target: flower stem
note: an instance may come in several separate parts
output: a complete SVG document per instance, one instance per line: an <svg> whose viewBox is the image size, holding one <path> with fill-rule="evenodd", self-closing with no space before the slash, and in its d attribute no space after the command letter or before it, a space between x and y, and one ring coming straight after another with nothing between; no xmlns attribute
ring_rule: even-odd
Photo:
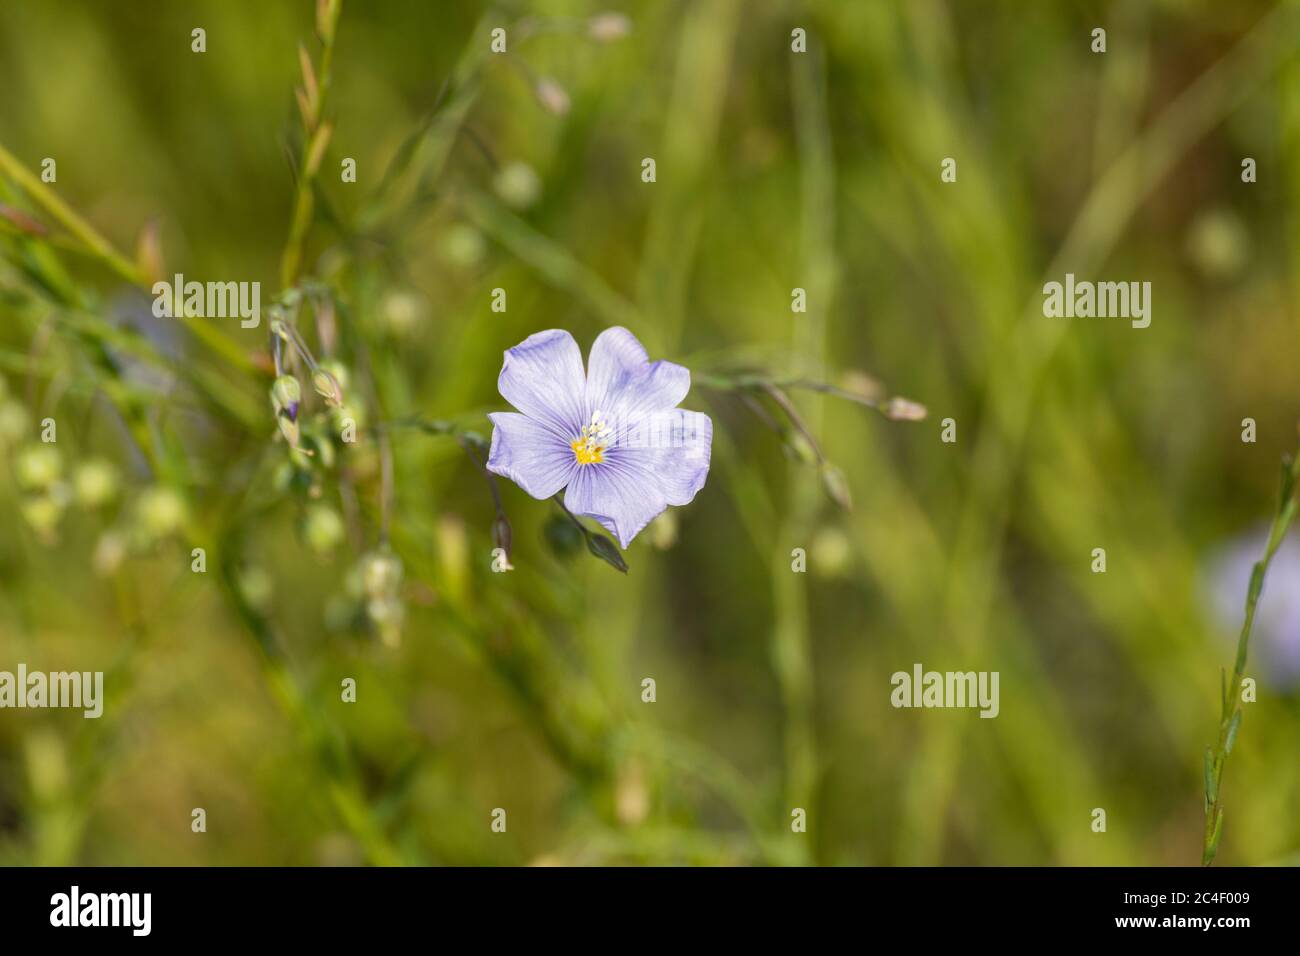
<svg viewBox="0 0 1300 956"><path fill-rule="evenodd" d="M289 235L281 258L281 288L288 289L294 285L299 275L306 237L312 222L314 206L314 184L317 172L332 131L330 123L322 123L323 109L330 83L337 24L341 9L341 0L332 0L319 6L318 34L321 41L320 69L314 68L306 54L302 54L304 81L304 90L310 90L310 97L304 91L304 141L300 158Z"/></svg>
<svg viewBox="0 0 1300 956"><path fill-rule="evenodd" d="M1295 516L1297 505L1295 490L1300 474L1300 456L1284 460L1278 507L1274 517L1264 555L1253 567L1247 594L1244 620L1238 643L1232 677L1221 688L1221 715L1216 746L1205 751L1205 799L1206 819L1202 865L1208 866L1215 860L1222 832L1223 813L1221 786L1226 759L1234 744L1242 718L1239 695L1239 688L1244 677L1250 639L1258 603L1268 569Z"/></svg>
<svg viewBox="0 0 1300 956"><path fill-rule="evenodd" d="M60 197L2 146L0 146L0 173L10 178L36 203L84 246L91 256L134 285L148 286L142 271L114 248L112 244L89 223L64 202Z"/></svg>

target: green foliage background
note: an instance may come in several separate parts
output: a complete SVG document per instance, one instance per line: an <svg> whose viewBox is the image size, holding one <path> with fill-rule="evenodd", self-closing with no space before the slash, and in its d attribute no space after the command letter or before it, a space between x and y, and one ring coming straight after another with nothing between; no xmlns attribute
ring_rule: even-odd
<svg viewBox="0 0 1300 956"><path fill-rule="evenodd" d="M587 0L502 4L345 0L325 113L334 122L303 267L337 296L341 362L367 426L331 469L318 459L290 481L269 404L266 334L224 319L148 324L149 296L87 254L1 169L0 203L52 229L45 237L0 218L0 379L26 416L0 443L0 668L106 670L107 713L0 712L0 861L12 864L615 863L1194 864L1201 854L1203 750L1217 733L1217 686L1236 636L1209 612L1203 577L1208 554L1272 514L1278 459L1296 444L1300 90L1296 4L712 0L620 2L634 32L614 44L583 36ZM10 1L0 6L0 143L30 171L56 157L56 193L128 257L154 220L166 276L262 282L265 305L278 288L303 135L294 98L299 40L318 58L311 3ZM584 346L612 323L700 373L741 363L833 381L861 369L930 408L925 423L893 423L852 404L803 392L795 398L828 457L846 472L856 507L845 513L735 395L696 386L685 404L715 417L714 467L701 494L629 548L627 577L586 555L557 556L542 534L556 509L503 482L516 570L490 572L492 503L482 476L452 436L392 428L391 541L405 568L401 642L383 642L347 605L348 572L378 543L383 479L377 423L434 419L487 434L502 351L541 328L569 328ZM1225 781L1224 863L1293 863L1300 848L1300 703L1293 689L1267 685L1247 712ZM115 503L94 511L73 503L42 534L14 468L53 415L64 472L93 457L113 462L122 485ZM920 661L929 669L1000 671L1001 715L892 709L889 676ZM1153 324L1042 318L1041 285L1064 275L1153 282ZM539 199L519 210L496 194L494 169L517 160L537 170ZM145 487L167 487L186 503L179 527L154 535L138 499ZM527 15L560 23L491 58L488 31ZM318 554L307 517L321 504L346 517L346 540ZM133 542L116 572L96 572L96 546L113 529ZM572 99L567 116L545 111L533 93L537 76L554 77ZM385 168L421 128L400 187L376 196ZM190 546L208 548L208 574L190 573ZM791 315L791 288L808 289L809 313ZM791 807L807 808L809 833L790 833ZM792 28L808 30L809 54L790 54ZM359 183L338 182L342 158L356 158ZM508 833L489 832L492 808L508 809ZM1108 28L1107 53L1089 52L1093 27ZM1092 548L1107 548L1108 573L1090 573ZM1240 182L1243 156L1258 160L1259 182ZM191 808L207 809L207 834L190 832ZM1258 443L1239 440L1243 417L1258 419ZM958 183L938 180L946 156L958 159ZM795 547L808 549L808 574L790 572ZM657 158L657 183L640 182L644 156ZM358 680L356 704L338 699L345 676ZM488 310L495 287L510 295L505 315ZM207 53L190 52L193 27L207 29ZM957 444L938 440L945 417L957 420ZM1104 836L1090 830L1094 806L1109 813ZM657 679L657 703L639 699L646 676Z"/></svg>

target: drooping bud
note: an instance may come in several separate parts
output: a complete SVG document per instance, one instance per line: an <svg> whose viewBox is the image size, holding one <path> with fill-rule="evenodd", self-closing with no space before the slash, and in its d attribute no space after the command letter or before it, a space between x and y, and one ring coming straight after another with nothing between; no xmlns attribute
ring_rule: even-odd
<svg viewBox="0 0 1300 956"><path fill-rule="evenodd" d="M296 422L301 398L301 389L296 377L289 375L282 375L275 380L271 392L271 396L274 409L277 413L288 417L290 421Z"/></svg>

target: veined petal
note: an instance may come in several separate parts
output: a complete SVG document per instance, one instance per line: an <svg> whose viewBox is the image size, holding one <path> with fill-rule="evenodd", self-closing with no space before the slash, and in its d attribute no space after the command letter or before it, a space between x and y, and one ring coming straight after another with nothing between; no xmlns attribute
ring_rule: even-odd
<svg viewBox="0 0 1300 956"><path fill-rule="evenodd" d="M601 464L579 467L565 491L565 505L574 514L593 518L614 535L622 548L626 549L634 537L655 517L667 508L667 502L653 475L639 467L631 467L608 459Z"/></svg>
<svg viewBox="0 0 1300 956"><path fill-rule="evenodd" d="M672 409L650 416L619 435L619 444L607 452L607 460L621 467L637 469L652 476L659 486L668 504L676 506L689 503L706 481L711 459L712 423L708 415L684 409Z"/></svg>
<svg viewBox="0 0 1300 956"><path fill-rule="evenodd" d="M600 333L593 344L589 357L586 384L586 400L589 411L600 410L608 420L634 420L655 412L673 408L684 399L690 388L690 372L682 366L662 360L651 363L643 346L630 331L621 327L611 327Z"/></svg>
<svg viewBox="0 0 1300 956"><path fill-rule="evenodd" d="M507 412L489 413L494 426L487 465L488 470L513 481L534 498L545 499L553 496L568 484L577 466L572 448L565 440L548 427L523 414Z"/></svg>
<svg viewBox="0 0 1300 956"><path fill-rule="evenodd" d="M584 410L585 380L580 349L570 332L554 329L533 334L519 345L507 350L498 382L499 393L518 410L568 440L576 436L585 420Z"/></svg>
<svg viewBox="0 0 1300 956"><path fill-rule="evenodd" d="M688 504L705 483L711 463L712 423L708 415L682 409L676 409L668 415L676 416L670 429L673 437L669 444L658 449L654 469L669 504L676 506Z"/></svg>

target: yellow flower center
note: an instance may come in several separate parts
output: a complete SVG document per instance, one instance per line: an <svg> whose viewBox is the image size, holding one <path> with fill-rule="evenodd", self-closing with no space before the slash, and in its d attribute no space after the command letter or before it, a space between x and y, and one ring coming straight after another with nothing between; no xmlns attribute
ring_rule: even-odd
<svg viewBox="0 0 1300 956"><path fill-rule="evenodd" d="M603 462L603 454L613 433L602 417L599 409L593 413L590 423L582 427L581 436L570 443L578 464L585 465Z"/></svg>

